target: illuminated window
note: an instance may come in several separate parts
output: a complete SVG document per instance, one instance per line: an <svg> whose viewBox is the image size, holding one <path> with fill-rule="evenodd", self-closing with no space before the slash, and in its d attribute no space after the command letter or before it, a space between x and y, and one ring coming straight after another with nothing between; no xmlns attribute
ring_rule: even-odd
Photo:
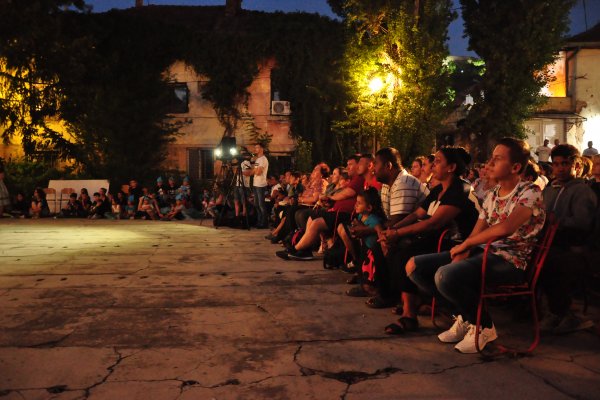
<svg viewBox="0 0 600 400"><path fill-rule="evenodd" d="M186 83L170 83L171 92L171 96L167 112L171 114L180 114L189 112L189 91L188 87Z"/></svg>

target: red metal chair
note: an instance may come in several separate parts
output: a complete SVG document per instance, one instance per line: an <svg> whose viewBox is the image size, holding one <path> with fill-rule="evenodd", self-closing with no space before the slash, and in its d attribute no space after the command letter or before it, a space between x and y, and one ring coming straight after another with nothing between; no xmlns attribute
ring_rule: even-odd
<svg viewBox="0 0 600 400"><path fill-rule="evenodd" d="M482 267L480 297L477 312L475 341L478 352L481 353L479 346L479 328L481 324L481 316L486 299L495 298L504 298L516 296L529 296L531 301L532 315L534 326L534 339L527 350L521 350L509 348L501 345L495 345L499 350L498 354L509 353L516 355L529 354L538 346L540 339L540 329L537 308L537 299L536 286L545 261L558 227L558 222L552 221L546 227L542 233L540 242L534 244L534 248L526 270L527 279L523 284L492 286L486 284L486 278L487 256L489 252L492 241L487 242L484 252Z"/></svg>
<svg viewBox="0 0 600 400"><path fill-rule="evenodd" d="M442 248L443 242L446 236L450 231L449 229L445 229L441 234L438 241L437 251L439 254L442 250ZM435 295L432 299L431 308L431 318L432 324L436 327L438 327L435 321L435 314L436 300Z"/></svg>

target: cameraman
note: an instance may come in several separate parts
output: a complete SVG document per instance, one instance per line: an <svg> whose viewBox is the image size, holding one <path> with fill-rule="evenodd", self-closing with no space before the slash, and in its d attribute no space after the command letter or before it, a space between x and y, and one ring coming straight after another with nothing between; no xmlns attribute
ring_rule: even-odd
<svg viewBox="0 0 600 400"><path fill-rule="evenodd" d="M265 202L265 191L267 187L267 176L269 163L264 154L264 147L259 143L257 143L254 149L256 158L252 172L254 176L253 186L254 204L257 215L257 223L256 228L261 229L266 229L268 226L268 217Z"/></svg>
<svg viewBox="0 0 600 400"><path fill-rule="evenodd" d="M241 221L242 225L245 221L245 217L247 214L246 199L247 201L247 191L250 187L250 177L253 175L251 159L251 155L246 152L242 152L242 162L236 168L241 168L241 174L235 173L234 202L236 219L240 219L240 207L241 209L241 216L244 217Z"/></svg>

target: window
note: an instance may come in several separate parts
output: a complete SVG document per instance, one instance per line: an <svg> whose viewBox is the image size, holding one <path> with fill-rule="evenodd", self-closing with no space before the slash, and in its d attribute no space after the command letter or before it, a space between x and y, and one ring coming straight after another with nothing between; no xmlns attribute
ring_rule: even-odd
<svg viewBox="0 0 600 400"><path fill-rule="evenodd" d="M545 87L541 89L541 94L542 94L548 97L565 97L567 94L566 54L563 50L556 59L554 63L548 66L546 72L551 76L551 80L547 83Z"/></svg>
<svg viewBox="0 0 600 400"><path fill-rule="evenodd" d="M171 89L171 95L169 103L167 112L173 114L189 113L189 90L186 83L171 83L169 85Z"/></svg>
<svg viewBox="0 0 600 400"><path fill-rule="evenodd" d="M214 176L214 166L213 151L210 149L192 148L188 148L188 169L187 167L188 174L192 181L197 181L203 179L212 179Z"/></svg>

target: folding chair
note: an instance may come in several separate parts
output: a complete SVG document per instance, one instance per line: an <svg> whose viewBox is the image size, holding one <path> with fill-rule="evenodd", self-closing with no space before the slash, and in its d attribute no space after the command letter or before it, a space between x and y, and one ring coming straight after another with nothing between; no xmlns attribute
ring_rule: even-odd
<svg viewBox="0 0 600 400"><path fill-rule="evenodd" d="M55 214L57 212L56 209L57 202L56 191L54 188L44 188L43 190L46 196L46 200L51 214Z"/></svg>
<svg viewBox="0 0 600 400"><path fill-rule="evenodd" d="M71 194L76 192L73 188L62 188L60 192L59 208L58 212L62 211L63 202L66 200L68 203Z"/></svg>
<svg viewBox="0 0 600 400"><path fill-rule="evenodd" d="M558 221L552 221L545 228L541 235L541 241L534 244L534 250L527 266L526 273L527 278L525 282L520 284L491 286L486 284L486 278L487 256L489 252L492 241L487 242L484 252L482 267L480 297L477 311L475 341L476 347L479 353L481 353L478 340L480 334L479 329L481 325L481 316L486 299L495 298L504 298L516 296L529 296L531 301L532 315L534 326L534 339L527 350L512 349L501 345L496 345L499 351L496 355L506 353L510 353L514 355L524 355L529 354L538 346L540 339L540 329L537 308L537 296L536 289L537 283L549 250L552 244L558 225Z"/></svg>

